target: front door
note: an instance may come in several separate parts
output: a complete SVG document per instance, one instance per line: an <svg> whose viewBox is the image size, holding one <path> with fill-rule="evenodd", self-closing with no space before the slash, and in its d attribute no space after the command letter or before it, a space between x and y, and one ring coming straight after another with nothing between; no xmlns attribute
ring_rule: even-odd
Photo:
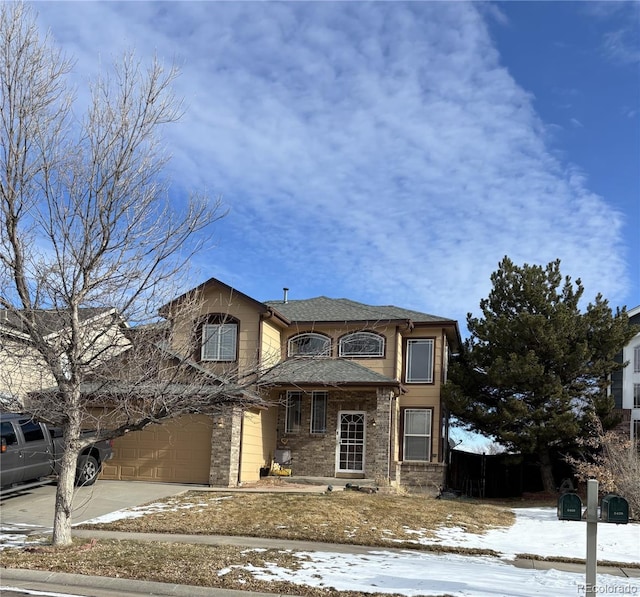
<svg viewBox="0 0 640 597"><path fill-rule="evenodd" d="M359 411L339 411L338 416L337 445L336 456L336 473L349 473L360 474L364 473L365 455L365 421L366 413Z"/></svg>

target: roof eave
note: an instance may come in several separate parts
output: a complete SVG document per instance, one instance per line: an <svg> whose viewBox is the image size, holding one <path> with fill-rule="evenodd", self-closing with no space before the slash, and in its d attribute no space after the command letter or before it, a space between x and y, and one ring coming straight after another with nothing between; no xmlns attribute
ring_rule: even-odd
<svg viewBox="0 0 640 597"><path fill-rule="evenodd" d="M158 311L162 316L166 316L172 306L185 298L203 290L208 286L213 285L217 285L228 291L232 292L239 295L256 306L260 311L262 313L267 313L270 307L263 303L227 284L213 277L195 287L187 291L160 307Z"/></svg>

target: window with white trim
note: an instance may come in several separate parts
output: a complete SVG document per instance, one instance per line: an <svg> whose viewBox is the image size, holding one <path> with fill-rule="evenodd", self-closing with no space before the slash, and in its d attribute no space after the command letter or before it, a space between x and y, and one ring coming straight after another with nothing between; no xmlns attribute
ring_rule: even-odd
<svg viewBox="0 0 640 597"><path fill-rule="evenodd" d="M429 461L431 457L432 413L432 409L412 409L406 408L403 414L403 461Z"/></svg>
<svg viewBox="0 0 640 597"><path fill-rule="evenodd" d="M406 347L406 364L405 381L408 383L433 383L434 339L408 339Z"/></svg>
<svg viewBox="0 0 640 597"><path fill-rule="evenodd" d="M302 397L303 393L300 391L288 391L286 401L285 424L285 433L291 434L292 433L299 433L301 428L302 410Z"/></svg>
<svg viewBox="0 0 640 597"><path fill-rule="evenodd" d="M344 336L340 339L339 346L339 357L380 357L384 356L384 337L374 333L365 331L359 331Z"/></svg>
<svg viewBox="0 0 640 597"><path fill-rule="evenodd" d="M328 392L324 391L315 391L312 393L311 412L311 426L310 430L312 434L324 434L327 430L327 416L328 396Z"/></svg>
<svg viewBox="0 0 640 597"><path fill-rule="evenodd" d="M208 361L231 362L236 360L237 350L237 335L238 325L235 323L220 323L218 324L202 324L202 332L201 361Z"/></svg>
<svg viewBox="0 0 640 597"><path fill-rule="evenodd" d="M633 387L633 394L634 398L633 407L635 409L640 409L640 384L636 383Z"/></svg>
<svg viewBox="0 0 640 597"><path fill-rule="evenodd" d="M640 346L636 346L634 349L634 370L633 368L634 373L640 373Z"/></svg>
<svg viewBox="0 0 640 597"><path fill-rule="evenodd" d="M329 337L315 333L302 333L288 340L288 356L330 356L331 350L331 340Z"/></svg>

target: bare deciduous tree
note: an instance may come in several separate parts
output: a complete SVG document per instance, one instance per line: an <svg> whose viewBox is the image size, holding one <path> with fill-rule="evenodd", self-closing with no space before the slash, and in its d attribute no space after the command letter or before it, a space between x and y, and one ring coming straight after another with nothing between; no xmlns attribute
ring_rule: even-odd
<svg viewBox="0 0 640 597"><path fill-rule="evenodd" d="M607 493L616 493L627 499L631 510L630 515L636 519L640 518L640 445L618 430L604 431L601 426L598 434L583 443L582 447L586 449L585 456L581 458L567 455L566 459L574 468L578 480L585 482L589 479L598 479L600 491Z"/></svg>
<svg viewBox="0 0 640 597"><path fill-rule="evenodd" d="M176 281L195 252L201 249L199 238L222 214L220 203L198 195L178 202L170 199L161 175L167 160L159 144L159 128L178 119L181 106L170 91L176 68L165 68L157 61L145 69L129 54L108 75L96 79L91 86L91 100L84 118L75 119L73 97L66 84L73 66L49 40L39 36L32 11L20 3L0 4L1 173L0 188L0 309L10 337L3 347L5 393L21 394L16 385L27 374L39 374L42 387L53 386L20 405L43 421L63 428L64 446L56 496L53 544L70 544L73 488L78 453L91 441L113 437L184 413L213 412L228 404L245 404L259 400L246 391L255 379L234 371L207 372L198 367L178 345L173 326L139 325L132 331L125 322L146 323L175 292ZM180 320L179 309L198 311L197 295L173 305L172 317ZM80 429L90 423L96 431L85 436Z"/></svg>

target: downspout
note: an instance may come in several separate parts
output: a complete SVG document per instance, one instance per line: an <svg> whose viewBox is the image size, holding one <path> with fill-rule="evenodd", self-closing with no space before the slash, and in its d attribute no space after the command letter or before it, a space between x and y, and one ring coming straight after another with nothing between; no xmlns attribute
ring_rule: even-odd
<svg viewBox="0 0 640 597"><path fill-rule="evenodd" d="M392 433L393 425L392 427L393 408L393 404L395 397L392 393L390 400L389 412L388 433L388 447L387 470L387 480L391 481L390 476L392 453L392 449L393 445L392 438Z"/></svg>
<svg viewBox="0 0 640 597"><path fill-rule="evenodd" d="M395 393L391 400L389 416L389 430L388 439L389 443L388 458L388 478L390 479L391 462L395 455L393 449L394 449L395 429L393 422L395 415L395 409L393 405L396 398ZM399 361L398 356L398 349L402 352L402 338L399 324L396 327L396 336L394 344L394 369L395 377L399 383L401 383L402 375L402 365ZM394 474L394 480L397 484L397 480Z"/></svg>
<svg viewBox="0 0 640 597"><path fill-rule="evenodd" d="M238 465L237 482L237 486L241 486L242 465L243 455L243 440L244 418L244 412L240 412L240 435L239 442Z"/></svg>

